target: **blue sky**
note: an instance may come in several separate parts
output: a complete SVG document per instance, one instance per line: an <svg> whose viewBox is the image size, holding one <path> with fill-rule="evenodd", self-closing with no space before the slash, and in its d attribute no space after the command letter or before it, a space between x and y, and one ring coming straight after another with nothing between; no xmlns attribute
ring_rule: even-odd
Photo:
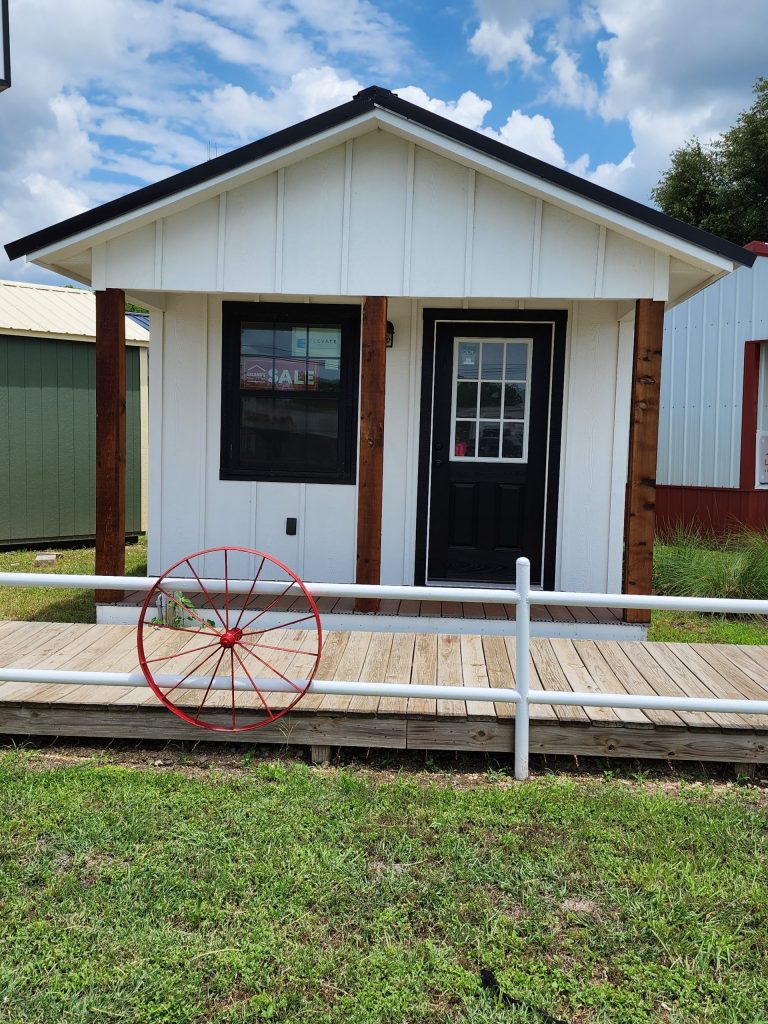
<svg viewBox="0 0 768 1024"><path fill-rule="evenodd" d="M0 240L6 242L341 103L366 85L379 84L461 123L646 203L671 151L693 135L708 139L727 128L752 101L752 83L766 71L767 0L740 0L737 17L721 0L460 0L443 4L422 0L11 0L12 89L0 95ZM36 280L53 279L39 269L6 262L0 276Z"/></svg>

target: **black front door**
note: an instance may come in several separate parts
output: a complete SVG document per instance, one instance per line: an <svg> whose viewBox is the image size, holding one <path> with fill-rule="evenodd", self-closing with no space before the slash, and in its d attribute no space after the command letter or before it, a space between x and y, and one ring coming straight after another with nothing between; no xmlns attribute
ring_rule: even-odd
<svg viewBox="0 0 768 1024"><path fill-rule="evenodd" d="M515 560L522 555L530 558L532 582L553 586L558 465L562 397L564 314L550 314L545 322L540 319L499 322L498 311L479 320L474 312L456 321L448 311L434 311L425 318L425 371L431 378L429 437L422 447L422 478L428 477L426 503L422 499L422 512L425 516L425 581L441 582L505 584L515 582Z"/></svg>

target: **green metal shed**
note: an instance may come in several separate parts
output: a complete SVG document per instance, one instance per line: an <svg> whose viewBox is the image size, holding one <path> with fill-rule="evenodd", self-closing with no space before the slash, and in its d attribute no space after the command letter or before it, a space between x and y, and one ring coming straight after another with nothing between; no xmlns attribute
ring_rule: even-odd
<svg viewBox="0 0 768 1024"><path fill-rule="evenodd" d="M92 539L95 534L95 300L91 291L0 281L0 546ZM126 534L138 534L146 529L146 461L147 358L148 330L126 317Z"/></svg>

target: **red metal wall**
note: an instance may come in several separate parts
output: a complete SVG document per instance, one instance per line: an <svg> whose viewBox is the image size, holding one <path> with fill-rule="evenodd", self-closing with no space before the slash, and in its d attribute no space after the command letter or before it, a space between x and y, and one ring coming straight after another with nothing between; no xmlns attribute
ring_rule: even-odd
<svg viewBox="0 0 768 1024"><path fill-rule="evenodd" d="M656 502L657 529L663 533L676 526L692 526L703 531L718 534L732 531L742 525L753 529L768 530L768 489L762 490L734 488L692 487L657 485Z"/></svg>

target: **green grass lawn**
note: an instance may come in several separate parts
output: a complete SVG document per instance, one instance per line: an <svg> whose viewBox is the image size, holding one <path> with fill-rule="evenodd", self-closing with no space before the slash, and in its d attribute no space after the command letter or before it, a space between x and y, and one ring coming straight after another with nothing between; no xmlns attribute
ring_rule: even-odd
<svg viewBox="0 0 768 1024"><path fill-rule="evenodd" d="M139 770L101 762L54 766L41 754L17 751L0 758L0 1020L21 1024L225 1024L266 1021L317 1024L535 1024L544 1018L530 1010L499 1005L479 984L479 967L495 970L504 993L574 1024L764 1024L768 1017L765 953L768 943L768 802L758 789L545 777L521 786L496 773L472 785L454 775L404 775L346 770L314 771L300 762L255 762L234 773Z"/></svg>
<svg viewBox="0 0 768 1024"><path fill-rule="evenodd" d="M95 623L95 605L93 591L30 587L2 587L0 589L0 619L12 619L30 621L78 622ZM53 573L93 574L95 570L95 552L93 547L60 550L60 557L53 567L41 569L34 566L35 557L39 552L35 550L20 550L0 552L0 572L34 572L42 575ZM142 537L138 544L126 546L126 575L146 576L146 538Z"/></svg>
<svg viewBox="0 0 768 1024"><path fill-rule="evenodd" d="M658 642L677 642L768 645L768 622L751 617L735 618L686 612L654 611L652 615L652 619L647 639Z"/></svg>

